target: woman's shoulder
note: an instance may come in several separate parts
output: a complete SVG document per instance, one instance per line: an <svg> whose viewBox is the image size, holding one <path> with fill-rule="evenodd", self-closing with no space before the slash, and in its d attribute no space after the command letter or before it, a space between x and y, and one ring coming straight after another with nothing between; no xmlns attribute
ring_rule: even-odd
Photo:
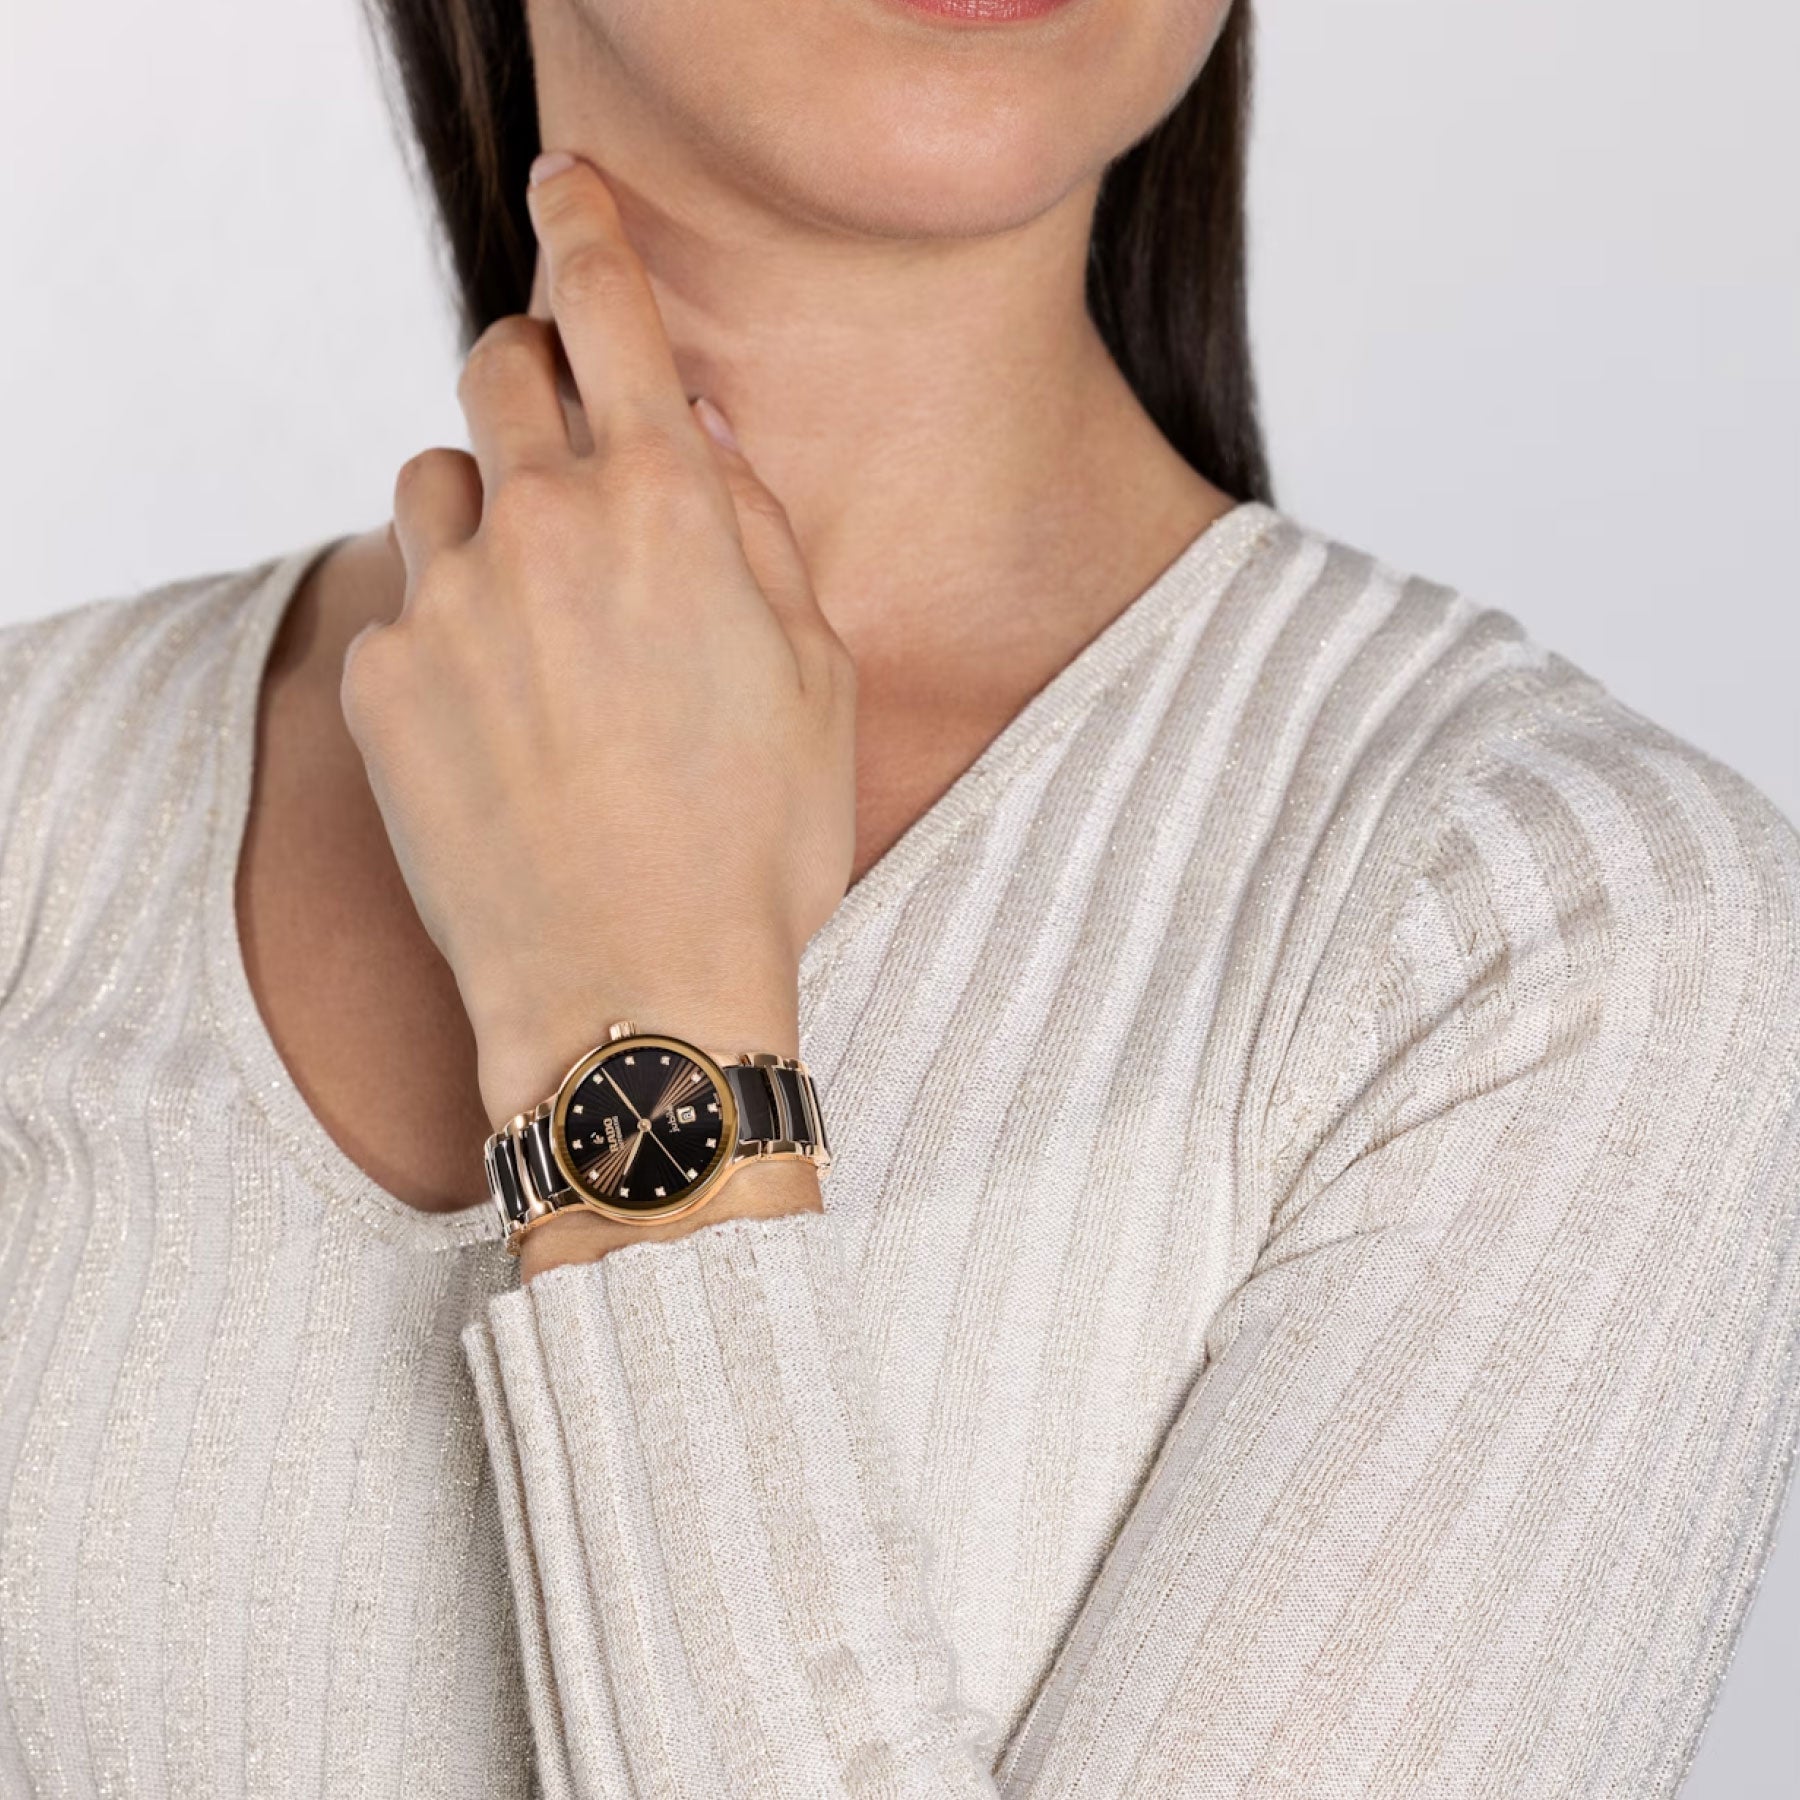
<svg viewBox="0 0 1800 1800"><path fill-rule="evenodd" d="M64 873L72 880L103 845L117 852L121 838L164 830L176 812L207 804L207 788L233 732L254 730L255 677L283 598L326 540L237 567L191 574L133 591L101 596L0 628L0 913L28 911L19 895L45 892Z"/></svg>
<svg viewBox="0 0 1800 1800"><path fill-rule="evenodd" d="M266 647L268 630L277 623L281 600L295 588L298 577L336 538L302 545L247 564L184 575L134 590L105 594L0 627L0 736L10 769L36 752L67 762L144 748L144 735L168 714L201 702L231 676L233 662Z"/></svg>
<svg viewBox="0 0 1800 1800"><path fill-rule="evenodd" d="M1285 521L1269 536L1262 584L1290 583L1271 636L1288 642L1258 683L1288 760L1255 874L1252 916L1274 907L1268 969L1253 971L1270 997L1253 1077L1267 1097L1262 1116L1280 1182L1347 1165L1409 1121L1456 1117L1458 1104L1544 1064L1574 1068L1587 1055L1657 1074L1690 1067L1696 1095L1711 1091L1708 1057L1729 1055L1735 1105L1791 1130L1800 1108L1800 832L1764 788L1713 752L1641 710L1528 629L1516 614L1445 582L1416 575L1318 531ZM1259 771L1266 759L1241 738L1238 765ZM1622 1135L1654 1127L1624 1111ZM1725 1122L1696 1123L1696 1142ZM1295 677L1322 657L1323 673Z"/></svg>
<svg viewBox="0 0 1800 1800"><path fill-rule="evenodd" d="M1368 1022L1387 994L1427 1014L1553 1019L1583 1031L1593 1006L1622 1018L1643 1007L1666 1012L1683 985L1748 995L1800 1031L1800 831L1763 787L1715 753L1627 701L1603 680L1533 634L1516 614L1450 583L1419 575L1285 517L1269 535L1265 585L1288 579L1283 622L1271 632L1289 638L1294 666L1326 664L1317 677L1289 682L1303 716L1282 715L1293 750L1274 846L1298 841L1295 913L1282 938L1316 1018ZM1792 1081L1777 1033L1770 1079Z"/></svg>
<svg viewBox="0 0 1800 1800"><path fill-rule="evenodd" d="M0 626L0 712L10 740L16 728L29 724L33 710L62 703L104 716L107 709L83 701L91 693L117 698L113 690L133 688L139 691L218 663L245 622L248 602L295 553L290 551L240 566L187 574L142 587L111 592Z"/></svg>
<svg viewBox="0 0 1800 1800"><path fill-rule="evenodd" d="M1606 682L1534 632L1518 615L1452 580L1419 572L1282 513L1265 537L1264 587L1287 589L1268 671L1293 673L1279 640L1286 636L1314 673L1292 689L1306 692L1301 752L1341 771L1345 797L1367 788L1407 830L1416 854L1442 844L1459 819L1504 802L1517 827L1539 833L1582 825L1614 859L1633 835L1651 842L1683 829L1710 834L1724 826L1791 862L1800 856L1800 833L1767 792L1717 754L1630 703Z"/></svg>

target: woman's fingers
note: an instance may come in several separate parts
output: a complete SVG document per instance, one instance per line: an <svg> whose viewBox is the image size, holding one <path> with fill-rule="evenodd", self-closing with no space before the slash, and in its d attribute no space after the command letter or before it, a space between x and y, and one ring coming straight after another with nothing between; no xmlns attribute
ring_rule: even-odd
<svg viewBox="0 0 1800 1800"><path fill-rule="evenodd" d="M550 331L555 344L556 390L571 450L578 456L588 456L595 447L566 356L556 332L554 316L549 300L545 257L541 245L535 257L532 285L527 312L530 317L543 321Z"/></svg>
<svg viewBox="0 0 1800 1800"><path fill-rule="evenodd" d="M818 603L812 580L786 510L778 496L762 481L735 442L728 422L712 403L702 396L693 405L693 414L715 446L715 456L732 501L743 552L758 585L794 647L803 679L812 680L826 662L834 664L843 648Z"/></svg>
<svg viewBox="0 0 1800 1800"><path fill-rule="evenodd" d="M553 157L529 189L529 206L546 264L549 301L594 442L603 453L611 432L645 424L679 432L691 429L686 395L646 271L625 235L613 196L593 165L574 158L557 167Z"/></svg>
<svg viewBox="0 0 1800 1800"><path fill-rule="evenodd" d="M508 315L491 323L470 349L456 387L482 483L490 494L508 472L522 467L555 465L567 458L572 447L557 389L557 352L553 325L521 315Z"/></svg>
<svg viewBox="0 0 1800 1800"><path fill-rule="evenodd" d="M854 852L854 668L821 613L784 508L741 454L717 443L689 406L651 286L598 172L573 160L533 190L545 280L529 315L493 327L460 385L476 455L434 448L407 462L396 481L393 534L408 577L403 619L365 631L347 652L341 703L421 920L450 965L481 1051L483 1095L495 1120L508 1117L585 1043L597 1007L652 999L670 1026L725 1041L791 1042L795 957L844 893ZM560 418L564 356L592 448ZM716 918L719 891L741 898L725 932Z"/></svg>
<svg viewBox="0 0 1800 1800"><path fill-rule="evenodd" d="M396 475L393 502L393 535L406 566L408 603L424 566L433 555L466 543L480 524L482 505L482 480L476 461L464 451L447 447L432 447L406 460Z"/></svg>

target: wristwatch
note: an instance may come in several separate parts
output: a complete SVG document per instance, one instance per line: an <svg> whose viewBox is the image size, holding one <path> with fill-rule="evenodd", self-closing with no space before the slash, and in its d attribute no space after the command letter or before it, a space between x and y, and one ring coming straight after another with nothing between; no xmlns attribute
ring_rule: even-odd
<svg viewBox="0 0 1800 1800"><path fill-rule="evenodd" d="M629 1224L658 1222L691 1213L711 1200L730 1176L749 1162L772 1157L800 1158L826 1169L831 1156L814 1081L802 1061L769 1053L712 1054L672 1035L640 1032L630 1020L611 1025L606 1040L577 1059L553 1094L529 1112L516 1115L485 1141L487 1183L510 1251L516 1255L525 1232L556 1213L577 1206Z"/></svg>

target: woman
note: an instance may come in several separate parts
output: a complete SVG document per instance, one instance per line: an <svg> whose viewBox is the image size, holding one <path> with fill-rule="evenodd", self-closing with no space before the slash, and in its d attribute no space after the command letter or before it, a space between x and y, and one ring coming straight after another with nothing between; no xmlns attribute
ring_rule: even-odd
<svg viewBox="0 0 1800 1800"><path fill-rule="evenodd" d="M1241 187L1249 18L1242 5L879 0L779 9L742 0L389 0L386 21L452 245L472 346L459 385L473 454L431 448L400 471L390 525L15 629L0 640L0 1679L0 1785L10 1795L1666 1795L1683 1775L1759 1573L1795 1439L1800 839L1759 792L1527 637L1514 619L1303 528L1269 503L1242 324Z"/></svg>

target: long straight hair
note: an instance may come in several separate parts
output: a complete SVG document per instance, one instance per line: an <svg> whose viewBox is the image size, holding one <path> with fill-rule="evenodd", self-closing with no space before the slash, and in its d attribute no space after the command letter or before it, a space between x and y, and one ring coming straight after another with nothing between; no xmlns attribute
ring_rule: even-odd
<svg viewBox="0 0 1800 1800"><path fill-rule="evenodd" d="M1237 499L1270 501L1272 493L1256 400L1247 315L1245 192L1252 72L1250 0L1235 0L1205 65L1181 99L1153 130L1105 169L1096 206L1087 274L1087 304L1109 352L1161 433L1200 475ZM454 275L464 352L493 319L528 308L536 248L524 199L529 164L540 148L530 47L522 0L364 0L376 40L405 105L434 199Z"/></svg>

